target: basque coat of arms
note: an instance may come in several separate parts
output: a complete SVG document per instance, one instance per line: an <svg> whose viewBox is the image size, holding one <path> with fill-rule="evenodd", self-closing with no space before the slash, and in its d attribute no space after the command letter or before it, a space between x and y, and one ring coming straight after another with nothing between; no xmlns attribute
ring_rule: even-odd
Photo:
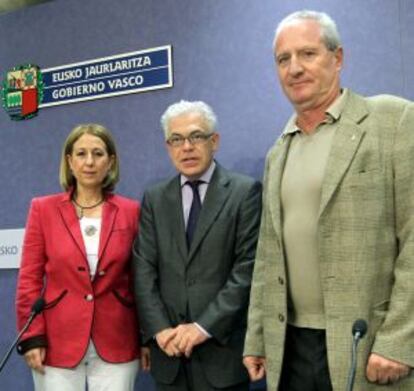
<svg viewBox="0 0 414 391"><path fill-rule="evenodd" d="M6 111L9 115L11 119L16 120L28 119L37 115L39 105L42 101L43 97L43 84L42 75L40 69L37 65L27 64L15 67L6 73L5 79L3 80L1 93L3 106Z"/></svg>

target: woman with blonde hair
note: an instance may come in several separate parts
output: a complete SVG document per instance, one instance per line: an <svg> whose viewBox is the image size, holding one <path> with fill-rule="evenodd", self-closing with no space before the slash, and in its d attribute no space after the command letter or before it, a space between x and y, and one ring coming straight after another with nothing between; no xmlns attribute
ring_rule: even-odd
<svg viewBox="0 0 414 391"><path fill-rule="evenodd" d="M139 206L138 202L112 193L119 178L119 162L114 141L109 131L103 126L96 124L83 124L74 128L68 136L63 146L60 170L60 182L65 192L32 199L25 234L21 266L18 279L16 304L18 325L20 330L29 317L31 307L38 297L42 296L46 303L45 309L33 322L19 344L18 349L32 370L36 391L83 391L87 382L89 391L109 390L114 391L132 391L138 367L138 360L141 351L138 338L139 331L133 293L133 286L130 261L132 243L138 229ZM141 367L148 369L148 357L145 350L141 360Z"/></svg>

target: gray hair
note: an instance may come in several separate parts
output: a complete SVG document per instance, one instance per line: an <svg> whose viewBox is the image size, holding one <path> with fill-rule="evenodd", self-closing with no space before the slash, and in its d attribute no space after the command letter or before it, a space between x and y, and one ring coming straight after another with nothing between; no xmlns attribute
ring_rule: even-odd
<svg viewBox="0 0 414 391"><path fill-rule="evenodd" d="M275 31L275 34L273 42L273 49L275 52L276 46L276 41L280 33L284 28L297 22L309 20L317 22L320 27L321 31L321 38L327 49L331 51L335 51L339 47L341 46L341 40L337 28L335 21L327 14L323 12L319 12L310 10L301 10L290 14L283 19L278 25Z"/></svg>
<svg viewBox="0 0 414 391"><path fill-rule="evenodd" d="M169 135L169 124L170 120L183 114L197 113L201 115L207 123L209 132L215 131L217 127L217 118L211 107L203 101L190 101L182 100L169 106L166 110L161 117L161 125L164 132L165 138L167 139Z"/></svg>

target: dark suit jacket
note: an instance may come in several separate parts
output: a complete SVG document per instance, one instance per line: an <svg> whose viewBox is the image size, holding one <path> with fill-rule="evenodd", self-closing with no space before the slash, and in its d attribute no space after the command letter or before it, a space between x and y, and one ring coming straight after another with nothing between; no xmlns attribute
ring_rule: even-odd
<svg viewBox="0 0 414 391"><path fill-rule="evenodd" d="M69 193L61 193L33 199L26 227L21 267L19 273L16 299L18 328L21 329L29 315L32 304L42 294L48 306L34 321L23 337L23 341L19 346L21 352L37 347L47 345L46 364L59 367L74 367L81 361L92 337L98 353L106 362L126 362L137 358L139 353L137 330L138 326L133 294L132 274L130 264L132 243L137 232L137 225L139 206L137 202L120 196L108 194L103 205L102 222L99 250L99 260L95 278L91 282L85 248L78 218Z"/></svg>
<svg viewBox="0 0 414 391"><path fill-rule="evenodd" d="M179 175L146 191L143 201L140 224L140 233L134 245L136 276L135 290L144 340L151 345L152 374L158 382L170 384L177 375L180 359L170 358L159 349L153 338L157 332L169 327L174 327L181 323L196 322L211 334L212 338L195 348L191 357L193 361L201 365L209 382L216 387L226 387L248 379L242 364L242 351L246 325L246 314L259 225L261 204L261 184L248 177L232 173L217 165L206 194L190 251L186 244Z"/></svg>

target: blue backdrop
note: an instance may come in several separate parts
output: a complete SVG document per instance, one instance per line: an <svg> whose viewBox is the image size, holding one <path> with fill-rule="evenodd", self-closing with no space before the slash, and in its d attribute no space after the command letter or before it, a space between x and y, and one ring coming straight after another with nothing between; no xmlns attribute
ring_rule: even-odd
<svg viewBox="0 0 414 391"><path fill-rule="evenodd" d="M284 2L273 0L116 0L58 0L0 16L0 74L19 64L30 62L45 68L169 44L173 45L174 87L170 89L41 109L37 118L13 123L4 112L0 112L0 229L24 227L30 199L35 196L60 191L58 183L58 168L61 146L69 130L80 122L97 122L108 126L113 132L120 150L122 180L117 190L124 195L139 199L148 185L174 173L165 150L158 119L166 106L180 99L201 99L211 104L217 113L222 138L218 159L225 167L261 178L265 154L280 132L292 110L278 86L271 48L274 28L279 20L288 13L305 7L329 12L336 20L343 40L345 56L342 84L364 94L391 93L414 99L414 3L410 0L292 0ZM0 270L0 356L15 336L15 319L14 302L17 270ZM0 375L0 389L11 391L32 390L30 374L20 358L14 353L8 365ZM140 376L136 389L152 390L150 376Z"/></svg>

